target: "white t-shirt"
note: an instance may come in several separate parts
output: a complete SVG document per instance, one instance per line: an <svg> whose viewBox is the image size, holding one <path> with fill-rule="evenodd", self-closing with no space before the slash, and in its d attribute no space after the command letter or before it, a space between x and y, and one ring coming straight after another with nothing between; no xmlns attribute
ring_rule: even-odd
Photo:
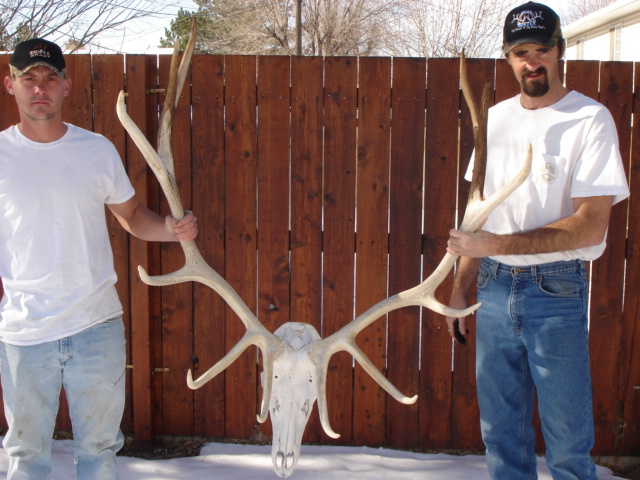
<svg viewBox="0 0 640 480"><path fill-rule="evenodd" d="M31 345L59 339L76 333L121 313L122 308L115 289L116 276L105 216L105 204L122 204L135 194L114 145L102 136L69 124L66 134L56 142L39 143L28 140L15 125L0 133L0 274L4 288L4 295L0 304L0 340L16 345Z"/></svg>
<svg viewBox="0 0 640 480"><path fill-rule="evenodd" d="M572 91L558 102L545 108L530 111L522 107L519 95L498 104L489 110L487 170L484 193L486 198L515 176L524 162L527 147L531 143L533 152L531 173L525 182L492 212L483 229L496 234L509 234L532 230L574 214L573 198L613 195L613 205L630 195L620 154L616 128L609 111L602 105L579 93ZM607 244L604 240L600 245L586 248L543 254L495 256L495 260L509 265L520 266L575 259L594 260L602 254ZM471 179L471 166L466 178Z"/></svg>

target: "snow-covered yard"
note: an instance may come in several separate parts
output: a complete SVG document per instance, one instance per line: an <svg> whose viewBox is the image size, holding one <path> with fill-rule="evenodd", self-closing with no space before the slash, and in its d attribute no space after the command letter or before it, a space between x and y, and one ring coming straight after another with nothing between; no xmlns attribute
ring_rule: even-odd
<svg viewBox="0 0 640 480"><path fill-rule="evenodd" d="M301 458L292 477L297 480L365 480L444 480L490 480L482 455L455 456L442 454L424 454L401 451L363 447L302 446ZM147 460L129 457L118 457L120 480L265 480L278 478L271 467L270 446L259 446L213 443L203 445L199 456L164 460ZM51 480L70 480L75 478L73 463L73 445L71 440L56 440L53 449L54 474ZM552 480L543 458L538 458L539 480ZM5 450L0 448L0 477L7 473L8 460ZM609 469L598 467L599 480L614 480L620 478L614 476Z"/></svg>

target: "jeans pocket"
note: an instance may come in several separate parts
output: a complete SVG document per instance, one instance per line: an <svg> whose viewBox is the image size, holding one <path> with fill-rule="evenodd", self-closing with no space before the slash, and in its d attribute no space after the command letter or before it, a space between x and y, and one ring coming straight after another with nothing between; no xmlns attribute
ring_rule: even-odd
<svg viewBox="0 0 640 480"><path fill-rule="evenodd" d="M491 275L490 271L489 271L481 266L478 273L477 282L477 290L481 290L485 288L489 282Z"/></svg>
<svg viewBox="0 0 640 480"><path fill-rule="evenodd" d="M574 298L580 297L583 291L583 285L579 273L560 273L556 274L546 274L538 277L538 285L540 290L544 293L553 297Z"/></svg>

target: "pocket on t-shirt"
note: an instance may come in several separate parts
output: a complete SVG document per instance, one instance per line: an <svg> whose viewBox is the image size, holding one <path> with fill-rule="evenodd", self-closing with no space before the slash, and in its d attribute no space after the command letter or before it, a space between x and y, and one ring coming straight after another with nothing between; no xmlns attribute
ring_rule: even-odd
<svg viewBox="0 0 640 480"><path fill-rule="evenodd" d="M540 205L544 208L554 205L555 202L560 202L566 191L568 186L567 177L568 176L567 167L568 161L566 157L557 156L546 154L542 154L542 159L534 163L531 174L537 191L540 196Z"/></svg>
<svg viewBox="0 0 640 480"><path fill-rule="evenodd" d="M557 186L564 187L567 173L566 168L567 161L566 157L557 156L546 154L542 154L542 161L537 162L532 169L533 179L536 184L550 188Z"/></svg>

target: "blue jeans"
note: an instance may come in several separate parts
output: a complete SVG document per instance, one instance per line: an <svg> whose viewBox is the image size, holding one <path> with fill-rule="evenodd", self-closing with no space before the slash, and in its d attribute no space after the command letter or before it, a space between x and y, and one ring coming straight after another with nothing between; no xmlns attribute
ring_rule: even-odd
<svg viewBox="0 0 640 480"><path fill-rule="evenodd" d="M125 397L125 342L122 318L120 316L89 328L75 335L51 342L30 346L15 346L0 342L1 375L6 418L10 427L2 443L10 458L7 480L44 480L51 475L51 446L61 387L65 389L73 428L75 461L77 478L81 480L95 480L118 479L114 455L122 447L124 439L120 429Z"/></svg>
<svg viewBox="0 0 640 480"><path fill-rule="evenodd" d="M483 304L477 312L477 389L481 421L481 428L491 478L495 480L537 480L534 433L532 422L535 386L538 398L538 409L547 451L546 460L554 480L597 480L594 464L590 456L594 438L592 394L588 342L587 298L588 285L583 261L557 262L528 267L513 267L483 258L478 277L478 299Z"/></svg>

